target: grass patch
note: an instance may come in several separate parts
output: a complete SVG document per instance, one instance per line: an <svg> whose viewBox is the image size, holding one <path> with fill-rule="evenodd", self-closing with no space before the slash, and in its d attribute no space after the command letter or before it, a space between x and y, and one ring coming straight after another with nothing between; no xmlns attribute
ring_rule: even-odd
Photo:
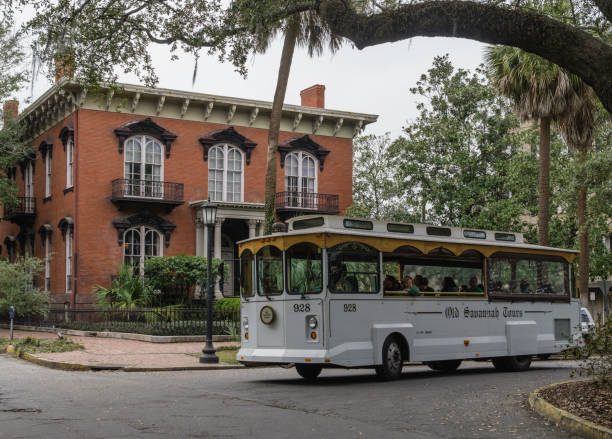
<svg viewBox="0 0 612 439"><path fill-rule="evenodd" d="M0 353L5 351L7 346L10 344L10 339L0 337Z"/></svg>
<svg viewBox="0 0 612 439"><path fill-rule="evenodd" d="M234 346L222 346L216 349L216 354L219 358L219 361L223 363L238 365L241 364L236 359L236 354L240 347ZM199 357L203 354L200 352L189 354L195 357Z"/></svg>
<svg viewBox="0 0 612 439"><path fill-rule="evenodd" d="M83 345L74 342L68 339L40 339L29 337L13 340L13 344L16 350L29 353L44 353L67 352L84 349Z"/></svg>

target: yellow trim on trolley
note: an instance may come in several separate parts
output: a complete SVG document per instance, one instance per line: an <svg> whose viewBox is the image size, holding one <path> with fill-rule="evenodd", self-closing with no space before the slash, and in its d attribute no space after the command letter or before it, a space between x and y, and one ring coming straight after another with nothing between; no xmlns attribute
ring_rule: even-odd
<svg viewBox="0 0 612 439"><path fill-rule="evenodd" d="M262 247L273 246L283 251L298 243L311 243L322 248L330 248L346 242L359 242L370 246L380 251L388 253L394 252L403 246L410 246L416 248L423 254L428 254L434 250L444 248L457 257L467 251L477 251L487 258L497 252L503 252L510 253L514 252L530 254L560 256L570 263L576 258L576 254L559 250L548 250L524 248L520 246L503 246L476 244L455 243L432 241L425 241L342 234L327 233L295 234L283 236L264 237L239 244L239 253L242 257L244 250L249 250L255 255Z"/></svg>

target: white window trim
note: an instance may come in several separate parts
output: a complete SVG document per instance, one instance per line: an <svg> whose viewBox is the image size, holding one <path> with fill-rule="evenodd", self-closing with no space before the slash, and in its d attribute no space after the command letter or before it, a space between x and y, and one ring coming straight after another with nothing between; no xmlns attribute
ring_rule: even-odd
<svg viewBox="0 0 612 439"><path fill-rule="evenodd" d="M69 138L66 145L66 189L73 187L74 181L73 183L74 169L74 150L73 139Z"/></svg>
<svg viewBox="0 0 612 439"><path fill-rule="evenodd" d="M211 201L227 201L227 183L228 163L229 151L232 149L236 150L240 155L241 163L240 200L231 202L244 202L244 184L245 164L245 160L243 151L233 145L229 144L217 144L210 148L209 152L218 147L222 149L224 154L223 167L223 177L222 200L213 200L211 197ZM208 171L210 176L210 159L208 165ZM208 180L207 187L208 187L210 179ZM209 189L208 191L209 195L210 193Z"/></svg>
<svg viewBox="0 0 612 439"><path fill-rule="evenodd" d="M73 276L72 278L73 266L73 232L70 228L66 233L65 245L66 251L65 265L66 269L65 281L66 287L66 293L72 293Z"/></svg>
<svg viewBox="0 0 612 439"><path fill-rule="evenodd" d="M32 162L28 162L25 169L25 197L30 197L30 198L34 196L33 170L33 167Z"/></svg>
<svg viewBox="0 0 612 439"><path fill-rule="evenodd" d="M156 257L163 257L163 247L164 249L163 240L163 236L160 232L155 229L151 227L142 225L142 226L131 227L124 232L123 237L124 246L123 247L123 255L122 262L125 263L125 239L128 232L135 230L139 232L140 236L140 255L139 264L140 272L144 273L145 249L145 234L147 230L151 230L158 235L159 249L159 253Z"/></svg>
<svg viewBox="0 0 612 439"><path fill-rule="evenodd" d="M45 160L45 198L51 197L52 171L52 161L51 154L47 153Z"/></svg>
<svg viewBox="0 0 612 439"><path fill-rule="evenodd" d="M141 142L141 174L143 178L145 174L144 170L146 155L146 144L148 138L161 146L161 162L160 177L160 181L164 181L165 150L165 146L158 140L152 137L144 135L130 136L125 142L126 143L131 139L135 138L139 138ZM124 174L124 179L128 179L128 176L126 174L126 169L125 165L127 157L127 155L124 151L124 160L123 164Z"/></svg>
<svg viewBox="0 0 612 439"><path fill-rule="evenodd" d="M310 157L314 162L314 167L315 172L314 181L314 193L318 193L318 170L319 164L317 158L310 154L302 151L297 151L287 154L285 160L285 164L287 163L287 159L292 155L296 156L298 160L298 187L300 194L302 190L302 161L304 157ZM288 176L286 170L286 164L285 167L285 191L289 191L288 184Z"/></svg>
<svg viewBox="0 0 612 439"><path fill-rule="evenodd" d="M51 252L50 237L47 233L44 240L44 260L45 276L44 287L46 291L49 291L50 289L51 267L50 266Z"/></svg>

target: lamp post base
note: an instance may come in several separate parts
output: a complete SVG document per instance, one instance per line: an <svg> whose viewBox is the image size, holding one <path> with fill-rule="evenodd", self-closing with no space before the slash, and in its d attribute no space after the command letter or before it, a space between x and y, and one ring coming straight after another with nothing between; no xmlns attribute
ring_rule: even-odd
<svg viewBox="0 0 612 439"><path fill-rule="evenodd" d="M211 343L211 347L207 346L203 349L203 353L199 358L199 362L201 363L214 364L219 363L219 359L214 348Z"/></svg>

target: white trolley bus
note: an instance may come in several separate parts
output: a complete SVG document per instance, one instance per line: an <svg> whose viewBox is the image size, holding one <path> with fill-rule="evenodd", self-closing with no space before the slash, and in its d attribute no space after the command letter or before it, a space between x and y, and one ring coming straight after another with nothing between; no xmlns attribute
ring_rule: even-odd
<svg viewBox="0 0 612 439"><path fill-rule="evenodd" d="M571 263L576 255L575 251L525 244L521 234L415 224L391 223L324 215L298 217L288 221L287 230L239 242L241 262L241 346L236 360L248 365L265 364L294 365L301 376L314 379L325 367L373 367L382 378L393 379L400 377L404 361L423 362L435 370L452 371L465 359L490 360L498 370L517 371L528 369L533 355L546 356L566 348L579 326L580 306L575 294L575 280Z"/></svg>

